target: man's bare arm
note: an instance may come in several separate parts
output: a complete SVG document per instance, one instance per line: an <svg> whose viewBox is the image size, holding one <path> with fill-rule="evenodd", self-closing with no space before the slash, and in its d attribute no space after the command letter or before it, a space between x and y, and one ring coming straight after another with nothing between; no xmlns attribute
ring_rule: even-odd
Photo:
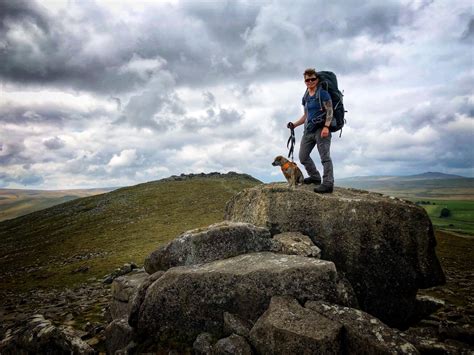
<svg viewBox="0 0 474 355"><path fill-rule="evenodd" d="M294 125L294 127L296 127L304 123L306 119L306 111L297 121L293 123Z"/></svg>
<svg viewBox="0 0 474 355"><path fill-rule="evenodd" d="M330 100L323 102L323 104L326 110L326 115L325 126L329 127L331 124L333 117L333 108L332 101Z"/></svg>

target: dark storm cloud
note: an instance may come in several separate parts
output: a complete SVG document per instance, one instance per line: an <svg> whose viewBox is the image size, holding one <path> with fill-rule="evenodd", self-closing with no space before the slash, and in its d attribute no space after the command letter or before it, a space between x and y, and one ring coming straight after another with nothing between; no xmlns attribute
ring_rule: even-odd
<svg viewBox="0 0 474 355"><path fill-rule="evenodd" d="M474 39L474 18L471 18L468 23L465 30L462 34L461 39L464 41L473 41Z"/></svg>
<svg viewBox="0 0 474 355"><path fill-rule="evenodd" d="M384 2L383 6L378 2L352 2L345 6L319 1L301 2L284 16L288 25L274 27L272 7L274 3L253 5L249 2L185 3L174 6L162 6L150 4L139 24L131 23L111 18L106 7L92 1L73 1L88 15L75 17L67 12L54 15L33 1L3 2L6 14L3 18L1 32L3 47L0 53L0 77L16 83L37 84L92 91L109 95L133 91L144 86L159 70L141 73L134 70L123 70L137 56L144 60L164 60L161 66L175 76L177 85L209 85L224 80L243 81L256 80L256 75L269 78L275 75L291 77L302 63L303 58L292 60L292 55L303 57L308 54L294 52L293 44L310 53L314 50L325 47L325 43L365 34L377 41L387 41L394 38L393 31L410 20L412 10L394 2ZM385 59L368 57L356 60L344 52L345 43L340 46L331 44L331 50L326 53L328 59L318 58L319 63L335 63L338 69L346 71L372 68ZM259 63L260 72L256 73L247 73L243 65L243 60L253 55ZM288 53L290 57L270 60L271 47L276 47L277 51ZM21 39L12 35L13 31L20 31L25 38ZM301 37L295 38L295 31L301 31Z"/></svg>
<svg viewBox="0 0 474 355"><path fill-rule="evenodd" d="M418 129L427 126L435 127L448 124L454 122L457 116L462 115L469 117L474 117L474 103L467 95L469 91L463 91L463 86L454 81L452 85L453 89L446 95L445 91L435 94L430 95L438 99L432 101L429 105L420 104L402 111L399 115L402 119L391 123L394 126L410 127L412 129Z"/></svg>
<svg viewBox="0 0 474 355"><path fill-rule="evenodd" d="M205 105L207 106L214 107L216 103L216 101L215 97L211 92L207 91L203 93L203 95L205 99Z"/></svg>
<svg viewBox="0 0 474 355"><path fill-rule="evenodd" d="M8 22L14 22L18 20L27 22L31 22L40 27L43 31L48 32L49 30L49 26L47 17L43 10L34 3L30 1L26 0L17 0L13 1L9 0L0 0L0 31L4 30Z"/></svg>
<svg viewBox="0 0 474 355"><path fill-rule="evenodd" d="M341 22L333 18L328 29L334 29L332 32L324 29L324 20L322 20L322 30L326 32L331 33L337 37L341 37L349 38L364 34L376 40L384 42L388 42L397 38L392 32L399 26L408 25L413 17L413 11L411 11L399 3L391 2L370 1L362 3L358 1L348 4L348 11ZM332 3L335 13L337 13L337 7Z"/></svg>
<svg viewBox="0 0 474 355"><path fill-rule="evenodd" d="M63 170L65 173L76 174L83 174L87 171L89 167L95 165L102 167L96 171L89 173L93 176L98 177L105 175L105 166L110 159L112 155L108 148L106 148L101 151L95 154L87 153L83 153L76 155L74 159L69 159L64 165Z"/></svg>
<svg viewBox="0 0 474 355"><path fill-rule="evenodd" d="M85 122L99 116L108 115L108 112L100 108L92 109L89 111L84 111L82 112L67 106L56 103L51 103L47 102L47 103L23 105L24 104L5 103L4 105L0 105L0 123L9 123L18 125L33 124L51 124L57 126L62 126L67 123L81 122Z"/></svg>
<svg viewBox="0 0 474 355"><path fill-rule="evenodd" d="M29 123L53 123L59 125L61 125L68 114L67 110L60 107L52 107L49 105L39 105L33 108L31 105L25 106L5 105L0 107L0 121L6 123L22 124Z"/></svg>
<svg viewBox="0 0 474 355"><path fill-rule="evenodd" d="M4 137L4 141L0 143L0 165L15 164L21 164L30 163L34 161L25 155L26 149L22 141L15 140L7 141Z"/></svg>
<svg viewBox="0 0 474 355"><path fill-rule="evenodd" d="M63 148L65 145L65 141L60 138L56 136L49 139L47 139L43 141L43 145L50 150L55 150Z"/></svg>
<svg viewBox="0 0 474 355"><path fill-rule="evenodd" d="M220 2L187 2L182 5L184 14L198 19L206 24L206 32L215 40L225 46L230 47L240 43L242 46L243 42L242 35L247 28L254 26L256 18L259 13L261 5L257 2L235 1L222 1Z"/></svg>
<svg viewBox="0 0 474 355"><path fill-rule="evenodd" d="M199 129L208 127L217 129L221 128L225 128L227 126L234 126L238 123L244 118L244 114L232 108L227 109L225 108L220 108L216 109L211 107L206 110L206 116L198 118L190 116L185 117L182 121L183 125L183 129L187 131L194 131Z"/></svg>
<svg viewBox="0 0 474 355"><path fill-rule="evenodd" d="M133 72L120 70L122 65L127 63L133 58L134 50L128 43L131 39L127 28L119 23L110 23L107 19L107 14L104 9L97 6L92 2L79 2L89 14L78 19L67 16L53 16L33 1L22 1L6 7L7 13L2 20L0 43L0 77L13 82L26 84L47 85L100 92L113 93L128 91L148 81L147 79ZM102 46L94 43L104 32L111 37ZM102 51L111 54L104 57ZM115 44L111 39L119 39Z"/></svg>

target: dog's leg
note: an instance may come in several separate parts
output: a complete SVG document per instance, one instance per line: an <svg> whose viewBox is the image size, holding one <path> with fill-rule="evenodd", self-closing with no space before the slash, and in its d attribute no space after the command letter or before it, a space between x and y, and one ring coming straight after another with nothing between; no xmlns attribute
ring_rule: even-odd
<svg viewBox="0 0 474 355"><path fill-rule="evenodd" d="M293 171L289 180L290 189L295 189L296 187L296 176L294 171Z"/></svg>

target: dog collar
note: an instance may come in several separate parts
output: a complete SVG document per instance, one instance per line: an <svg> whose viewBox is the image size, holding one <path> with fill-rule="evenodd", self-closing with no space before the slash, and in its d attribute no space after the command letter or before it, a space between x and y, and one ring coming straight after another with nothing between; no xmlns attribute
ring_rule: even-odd
<svg viewBox="0 0 474 355"><path fill-rule="evenodd" d="M292 162L286 162L282 167L282 169L286 170L287 169L290 167L291 163Z"/></svg>

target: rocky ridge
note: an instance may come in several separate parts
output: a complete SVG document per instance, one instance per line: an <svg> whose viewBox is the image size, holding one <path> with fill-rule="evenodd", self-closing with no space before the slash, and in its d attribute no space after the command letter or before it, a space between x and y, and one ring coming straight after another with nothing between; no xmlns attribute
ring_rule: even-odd
<svg viewBox="0 0 474 355"><path fill-rule="evenodd" d="M173 175L169 177L158 180L160 181L183 181L192 179L196 178L217 177L236 177L245 178L254 181L261 182L250 175L231 171L227 173L214 172L206 173L199 173L195 174L193 173L187 174Z"/></svg>
<svg viewBox="0 0 474 355"><path fill-rule="evenodd" d="M383 237L393 240L397 238L417 249L415 265L408 262L414 255L402 247L395 250L400 254L395 262L412 269L412 289L404 303L412 302L415 308L417 303L416 296L417 288L444 282L444 276L434 253L433 235L427 215L421 215L417 206L407 208L406 202L378 196L367 196L355 191L342 191L342 196L335 195L335 205L326 206L312 194L299 190L299 194L282 186L262 185L237 195L229 202L226 217L229 221L185 233L166 245L160 247L147 258L145 265L150 274L130 299L131 311L111 323L108 328L111 338L127 339L128 343L108 344L110 352L122 349L138 351L156 350L174 344L193 346L196 353L284 353L313 349L317 351L383 353L390 350L383 345L399 346L397 353L418 354L417 348L398 333L373 316L360 310L352 282L345 278L352 269L366 266L344 260L345 269L340 273L336 263L318 259L319 255L330 256L331 244L319 241L318 246L314 245L314 235L324 236L323 229L335 230L348 222L332 217L336 224L327 223L319 227L316 222L329 216L321 216L321 209L341 210L337 203L357 202L363 206L345 206L350 212L361 211L367 206L371 216L379 209L390 210L379 215L379 220L364 220L373 230L379 247L393 258L392 243L384 244ZM414 218L405 223L409 225L415 220L422 228L412 227L409 233L404 233L404 228L394 229L390 223L403 224L402 218ZM374 276L368 287L386 287L385 282ZM290 219L293 209L296 214L310 210L294 223ZM400 209L409 209L411 213L396 216ZM358 296L365 306L374 301ZM338 242L344 245L343 239L348 235L340 232ZM284 323L276 326L266 319L274 319ZM354 259L357 252L342 249ZM246 193L255 194L259 197L242 198ZM300 325L293 329L295 313ZM370 255L361 260L370 266ZM278 345L266 338L282 340ZM408 243L414 234L417 244ZM330 331L320 338L322 329ZM282 337L281 329L285 329L287 335ZM278 335L271 333L273 328L278 330ZM276 311L278 315L274 317L269 315ZM253 220L244 220L249 215Z"/></svg>
<svg viewBox="0 0 474 355"><path fill-rule="evenodd" d="M214 253L213 260L205 260L192 250L202 250L191 242L202 242L205 238L185 238L191 244L183 249L188 251L185 264L179 260L179 254L165 255L161 246L159 260L167 260L168 265L149 275L140 269L116 278L112 284L112 300L108 313L115 318L101 335L106 337L107 347L110 353L121 350L126 353L145 351L157 351L161 353L183 353L190 352L208 354L241 353L245 354L268 353L266 337L276 328L271 319L281 320L287 317L290 324L300 324L295 328L285 323L284 334L278 329L278 338L283 349L301 349L301 339L305 340L305 349L335 349L368 353L388 353L383 344L392 344L398 353L470 353L472 341L472 323L455 323L466 318L450 305L440 305L443 315L451 313L449 323L445 322L448 318L436 319L438 312L432 315L430 327L411 327L403 332L389 327L370 314L359 310L352 283L346 279L347 273L341 272L337 262L318 260L318 247L312 244L313 235L303 234L301 226L290 230L278 229L275 224L254 224L230 221L196 231L183 233L194 236L205 234L212 237L206 241L211 247L213 237L217 245L223 246L221 238L226 238L230 234L221 231L228 229L263 229L269 233L259 250L240 249L231 243L235 255L229 255L228 248L224 247L221 255ZM290 294L291 285L277 280L266 268L273 263L280 267L283 280L304 281L307 270L303 268L299 277L296 271L306 264L323 265L328 271L314 271L314 275L328 288L326 294L305 287ZM245 275L246 269L254 273L252 266L260 271L260 277L248 283L229 284L228 290L233 297L227 297L207 288L223 286L226 272L232 281L240 274ZM253 287L262 283L266 277L276 282L270 283L263 293L262 302L248 313L246 303L255 300ZM413 302L418 306L425 302L426 308L424 313L434 311L437 302L419 298ZM199 335L188 325L183 329L183 319L198 325ZM205 312L199 306L213 312L216 316L200 318L195 316ZM318 242L323 260L327 255L327 245ZM161 336L148 339L147 325ZM318 340L321 328L328 330L327 337ZM385 197L383 201L399 203L403 207L405 202ZM161 317L161 323L154 326L151 317ZM253 258L256 262L238 264L243 260ZM287 264L290 259L300 261L291 267ZM180 319L179 313L185 309L186 318ZM155 303L161 299L161 308ZM297 319L291 318L293 314L299 315ZM278 190L284 186L273 186ZM297 257L286 257L289 253ZM172 299L178 295L179 301Z"/></svg>

